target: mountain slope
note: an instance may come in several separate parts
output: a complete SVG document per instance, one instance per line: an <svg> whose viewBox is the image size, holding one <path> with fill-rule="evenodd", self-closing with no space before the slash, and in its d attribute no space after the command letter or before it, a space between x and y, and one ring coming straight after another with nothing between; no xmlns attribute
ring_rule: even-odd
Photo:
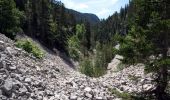
<svg viewBox="0 0 170 100"><path fill-rule="evenodd" d="M12 100L114 100L118 97L110 93L109 88L117 88L118 90L130 92L139 92L143 89L142 84L143 84L142 80L146 79L147 84L145 85L144 89L148 89L152 88L149 83L150 82L149 78L144 75L143 71L143 67L139 66L126 68L120 72L114 73L109 73L99 78L91 78L84 75L73 69L66 63L57 55L46 52L46 57L41 60L37 59L26 52L18 48L16 48L13 41L1 34L0 35L0 91L0 100L8 100L9 97ZM136 85L136 80L131 80L127 77L131 75L131 76L138 75L138 81Z"/></svg>
<svg viewBox="0 0 170 100"><path fill-rule="evenodd" d="M94 25L100 22L100 20L95 14L87 13L83 13L70 9L66 9L66 13L67 12L74 15L77 22L80 22L86 20L87 21L92 25Z"/></svg>

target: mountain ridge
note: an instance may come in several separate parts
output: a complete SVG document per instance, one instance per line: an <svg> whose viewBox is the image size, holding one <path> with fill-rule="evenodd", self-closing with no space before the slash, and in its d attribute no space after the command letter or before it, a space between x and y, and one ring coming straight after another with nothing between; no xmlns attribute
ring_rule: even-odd
<svg viewBox="0 0 170 100"><path fill-rule="evenodd" d="M75 10L66 8L66 12L70 13L71 14L75 17L76 22L87 21L92 25L94 25L100 22L100 20L98 16L94 14L90 13L85 13L79 12Z"/></svg>

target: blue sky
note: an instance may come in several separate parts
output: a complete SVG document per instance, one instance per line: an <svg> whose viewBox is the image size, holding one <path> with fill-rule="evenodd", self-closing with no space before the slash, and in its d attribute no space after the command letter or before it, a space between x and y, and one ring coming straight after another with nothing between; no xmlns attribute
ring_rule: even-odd
<svg viewBox="0 0 170 100"><path fill-rule="evenodd" d="M110 15L112 15L115 11L119 11L120 8L125 6L125 4L128 4L129 0L58 0L64 3L67 8L73 9L83 13L92 13L97 15L100 19L105 18L106 18Z"/></svg>

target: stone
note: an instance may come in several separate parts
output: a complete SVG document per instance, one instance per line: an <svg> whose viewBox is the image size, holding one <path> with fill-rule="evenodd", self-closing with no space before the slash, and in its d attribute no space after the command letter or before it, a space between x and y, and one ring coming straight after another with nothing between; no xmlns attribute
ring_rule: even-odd
<svg viewBox="0 0 170 100"><path fill-rule="evenodd" d="M27 83L31 83L32 79L31 81L31 78L25 78L24 82L25 81Z"/></svg>
<svg viewBox="0 0 170 100"><path fill-rule="evenodd" d="M7 97L6 96L2 96L1 99L2 100L7 100Z"/></svg>
<svg viewBox="0 0 170 100"><path fill-rule="evenodd" d="M2 91L3 95L8 96L6 97L11 97L12 96L12 92L13 82L11 78L7 78L9 79L6 79L4 84L2 88Z"/></svg>
<svg viewBox="0 0 170 100"><path fill-rule="evenodd" d="M43 100L48 100L48 97L43 97Z"/></svg>
<svg viewBox="0 0 170 100"><path fill-rule="evenodd" d="M0 51L4 51L5 49L4 42L2 41L0 41Z"/></svg>
<svg viewBox="0 0 170 100"><path fill-rule="evenodd" d="M96 100L103 100L103 98L101 97L96 97Z"/></svg>
<svg viewBox="0 0 170 100"><path fill-rule="evenodd" d="M143 87L144 91L148 91L152 89L153 89L153 85L151 84L147 84L143 85Z"/></svg>
<svg viewBox="0 0 170 100"><path fill-rule="evenodd" d="M22 83L21 82L17 80L13 80L13 90L19 90L20 88L21 86L22 88Z"/></svg>
<svg viewBox="0 0 170 100"><path fill-rule="evenodd" d="M12 71L17 69L18 68L14 65L9 65L8 68L9 70L13 70Z"/></svg>
<svg viewBox="0 0 170 100"><path fill-rule="evenodd" d="M55 94L55 98L59 99L60 97L60 95L56 93Z"/></svg>
<svg viewBox="0 0 170 100"><path fill-rule="evenodd" d="M141 79L140 82L143 84L145 81L145 79Z"/></svg>
<svg viewBox="0 0 170 100"><path fill-rule="evenodd" d="M2 94L2 90L0 90L0 97Z"/></svg>
<svg viewBox="0 0 170 100"><path fill-rule="evenodd" d="M94 97L89 93L85 93L85 96L89 98L90 98Z"/></svg>
<svg viewBox="0 0 170 100"><path fill-rule="evenodd" d="M3 68L4 68L4 64L3 61L0 61L0 69Z"/></svg>
<svg viewBox="0 0 170 100"><path fill-rule="evenodd" d="M121 81L122 86L123 85L126 85L128 83L125 81Z"/></svg>
<svg viewBox="0 0 170 100"><path fill-rule="evenodd" d="M55 100L55 97L53 96L51 97L49 97L51 98L47 100Z"/></svg>
<svg viewBox="0 0 170 100"><path fill-rule="evenodd" d="M14 51L11 47L7 47L6 49L8 54L12 55L14 52Z"/></svg>
<svg viewBox="0 0 170 100"><path fill-rule="evenodd" d="M70 98L70 100L77 100L78 97L75 95L71 95Z"/></svg>
<svg viewBox="0 0 170 100"><path fill-rule="evenodd" d="M46 90L46 94L49 96L53 96L54 95L52 91L48 90Z"/></svg>
<svg viewBox="0 0 170 100"><path fill-rule="evenodd" d="M54 66L52 66L53 68L56 72L60 72L60 69Z"/></svg>
<svg viewBox="0 0 170 100"><path fill-rule="evenodd" d="M83 90L87 92L91 92L93 90L89 87L87 87Z"/></svg>
<svg viewBox="0 0 170 100"><path fill-rule="evenodd" d="M28 91L26 87L24 85L23 87L19 89L20 94L22 95L26 94L27 90Z"/></svg>
<svg viewBox="0 0 170 100"><path fill-rule="evenodd" d="M1 41L0 39L0 45L4 45L4 41Z"/></svg>
<svg viewBox="0 0 170 100"><path fill-rule="evenodd" d="M38 66L35 66L38 72L39 71L42 69Z"/></svg>

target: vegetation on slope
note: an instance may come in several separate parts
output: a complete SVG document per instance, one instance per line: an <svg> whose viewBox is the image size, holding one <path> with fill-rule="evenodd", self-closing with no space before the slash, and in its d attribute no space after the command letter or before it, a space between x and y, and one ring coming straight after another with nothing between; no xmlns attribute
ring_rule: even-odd
<svg viewBox="0 0 170 100"><path fill-rule="evenodd" d="M34 42L28 39L23 39L25 40L19 40L16 42L16 46L19 48L21 48L28 52L28 53L32 53L34 55L32 56L36 56L35 57L40 59L44 57L44 52L36 45L34 44L36 43L32 43Z"/></svg>

